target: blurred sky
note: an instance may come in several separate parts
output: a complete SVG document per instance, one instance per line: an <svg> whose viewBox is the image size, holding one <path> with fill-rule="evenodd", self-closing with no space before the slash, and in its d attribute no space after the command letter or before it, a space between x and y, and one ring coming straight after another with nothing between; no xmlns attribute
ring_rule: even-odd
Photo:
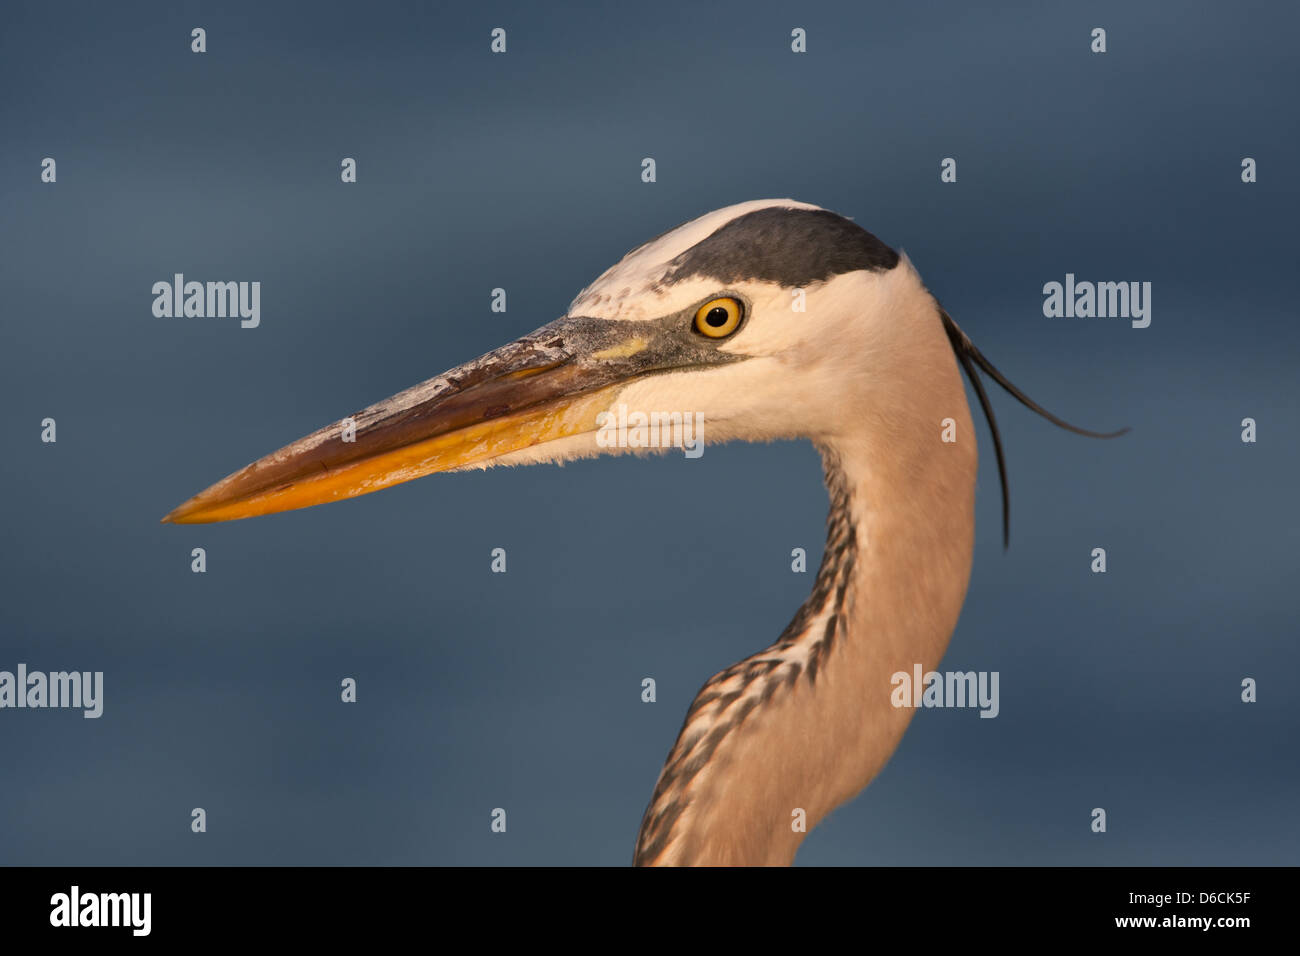
<svg viewBox="0 0 1300 956"><path fill-rule="evenodd" d="M800 864L1294 864L1300 861L1300 693L1297 689L1297 176L1295 7L1261 3L1069 4L656 3L648 5L6 3L0 11L0 443L0 668L104 670L105 713L0 710L0 864L626 864L654 781L694 693L711 674L773 641L807 594L813 577L789 572L791 547L820 555L826 499L811 445L712 446L695 462L673 455L433 477L342 504L221 526L165 527L157 519L183 499L269 450L558 317L581 287L637 243L708 210L747 199L791 196L845 213L909 256L952 315L1011 379L1054 412L1090 428L1133 427L1114 443L1068 435L996 393L1012 484L1012 549L1002 552L996 468L983 424L977 543L970 593L943 668L1000 671L1001 715L922 710L879 779L807 838ZM193 279L262 281L262 324L153 318L151 286L178 271ZM1065 277L1153 282L1153 324L1043 318L1041 287ZM359 183L339 183L341 157L358 158ZM358 704L339 703L341 677L359 680ZM508 574L488 573L491 548L508 549ZM1089 574L1089 551L1107 548L1109 573ZM508 54L487 52L494 26L508 29ZM1258 159L1259 183L1240 182L1241 157ZM1259 680L1259 703L1238 701L1244 676ZM191 27L207 28L208 53L189 52ZM208 834L190 833L190 808L207 809ZM1108 30L1108 53L1088 52L1092 27ZM939 183L944 156L958 158L958 183ZM508 833L489 832L492 808L508 809ZM208 573L190 573L192 547L207 548ZM788 50L794 26L808 30L808 54ZM38 181L44 156L57 158L58 183ZM509 312L488 311L495 286L508 289ZM1088 830L1095 806L1110 814L1104 837ZM44 417L58 420L58 444L39 442ZM658 183L639 181L643 156L657 159ZM642 677L657 679L658 703L640 702ZM1245 416L1258 420L1258 444L1238 439Z"/></svg>

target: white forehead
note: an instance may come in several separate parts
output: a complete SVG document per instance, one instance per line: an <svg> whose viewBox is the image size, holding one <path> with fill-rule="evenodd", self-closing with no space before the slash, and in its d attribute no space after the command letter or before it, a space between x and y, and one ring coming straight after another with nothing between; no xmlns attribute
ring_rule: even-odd
<svg viewBox="0 0 1300 956"><path fill-rule="evenodd" d="M664 315L688 306L717 290L715 281L702 277L675 282L668 289L659 285L669 270L669 263L734 219L757 210L774 207L813 210L821 207L788 199L768 199L744 202L719 209L692 220L634 249L577 295L567 314L609 319L642 320Z"/></svg>

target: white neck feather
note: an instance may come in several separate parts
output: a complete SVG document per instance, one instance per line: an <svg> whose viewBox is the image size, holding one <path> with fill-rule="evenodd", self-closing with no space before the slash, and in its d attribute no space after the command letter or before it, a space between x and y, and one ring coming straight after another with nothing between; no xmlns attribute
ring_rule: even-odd
<svg viewBox="0 0 1300 956"><path fill-rule="evenodd" d="M972 557L976 440L960 373L933 300L918 283L895 313L895 331L884 349L876 328L871 372L849 379L861 383L856 394L839 396L861 413L837 418L858 423L858 431L819 439L831 501L827 547L812 594L779 642L713 677L698 694L666 764L642 825L635 858L638 864L770 865L791 863L805 834L795 826L801 810L808 829L867 785L893 753L912 717L912 709L891 706L891 674L938 667L965 597ZM942 442L943 419L955 422L956 442Z"/></svg>

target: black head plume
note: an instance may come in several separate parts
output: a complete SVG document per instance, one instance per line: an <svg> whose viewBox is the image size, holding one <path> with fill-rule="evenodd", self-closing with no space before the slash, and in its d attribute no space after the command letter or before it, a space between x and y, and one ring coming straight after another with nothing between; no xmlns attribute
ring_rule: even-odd
<svg viewBox="0 0 1300 956"><path fill-rule="evenodd" d="M976 367L982 370L1006 391L1027 407L1056 425L1074 433L1095 438L1115 438L1131 430L1127 427L1114 432L1101 433L1079 428L1053 415L1028 397L1004 376L975 346L940 305L939 311L952 347L977 395L991 430L1000 476L1003 511L1004 548L1009 546L1009 492L1003 447L996 421L988 396L976 371Z"/></svg>

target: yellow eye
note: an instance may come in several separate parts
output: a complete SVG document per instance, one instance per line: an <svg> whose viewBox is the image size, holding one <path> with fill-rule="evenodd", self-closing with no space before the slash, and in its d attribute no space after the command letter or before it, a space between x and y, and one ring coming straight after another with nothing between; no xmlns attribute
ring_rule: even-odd
<svg viewBox="0 0 1300 956"><path fill-rule="evenodd" d="M721 338L730 335L738 328L742 315L742 305L734 298L724 297L711 300L702 305L696 312L694 324L696 330L706 336L713 338Z"/></svg>

